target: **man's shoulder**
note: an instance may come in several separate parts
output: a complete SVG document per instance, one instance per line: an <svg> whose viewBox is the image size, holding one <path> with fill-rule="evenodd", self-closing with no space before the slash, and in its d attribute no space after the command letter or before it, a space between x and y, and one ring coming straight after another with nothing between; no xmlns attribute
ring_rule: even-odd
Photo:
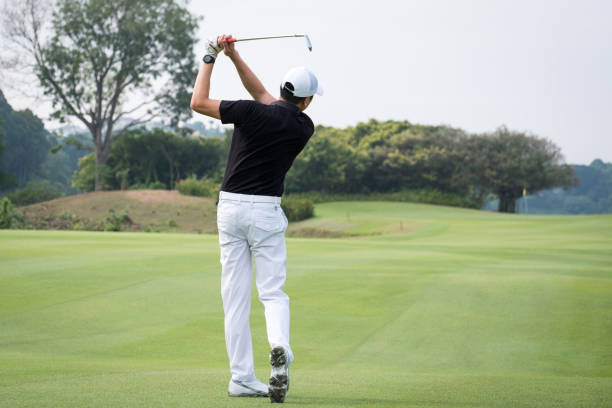
<svg viewBox="0 0 612 408"><path fill-rule="evenodd" d="M303 112L301 112L301 115L304 119L305 124L309 133L312 134L314 131L314 124L312 120L308 115Z"/></svg>
<svg viewBox="0 0 612 408"><path fill-rule="evenodd" d="M221 120L223 124L232 123L238 125L246 123L249 121L254 120L259 116L258 112L262 110L264 105L256 101L250 100L221 100L219 107L219 111Z"/></svg>
<svg viewBox="0 0 612 408"><path fill-rule="evenodd" d="M237 100L222 100L220 104L224 107L250 108L264 106L266 106L257 101L253 100L248 100L241 99Z"/></svg>

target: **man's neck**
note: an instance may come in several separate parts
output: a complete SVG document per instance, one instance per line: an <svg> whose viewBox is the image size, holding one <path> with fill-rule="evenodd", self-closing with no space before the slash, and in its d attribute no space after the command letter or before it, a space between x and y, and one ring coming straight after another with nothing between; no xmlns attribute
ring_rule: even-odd
<svg viewBox="0 0 612 408"><path fill-rule="evenodd" d="M280 101L295 107L300 110L298 111L303 111L302 107L299 105L293 103L286 100L281 96L279 98L279 102Z"/></svg>
<svg viewBox="0 0 612 408"><path fill-rule="evenodd" d="M295 110L296 112L300 112L303 110L298 106L288 101L287 101L281 97L281 98L274 103L277 104L282 105L288 109Z"/></svg>

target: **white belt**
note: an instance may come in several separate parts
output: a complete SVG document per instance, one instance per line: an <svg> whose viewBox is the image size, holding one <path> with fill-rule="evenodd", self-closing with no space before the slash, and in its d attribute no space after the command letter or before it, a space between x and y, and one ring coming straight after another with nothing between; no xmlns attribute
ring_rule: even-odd
<svg viewBox="0 0 612 408"><path fill-rule="evenodd" d="M281 204L281 197L272 196L254 195L250 195L234 193L220 191L219 199L248 202L255 203L270 203Z"/></svg>

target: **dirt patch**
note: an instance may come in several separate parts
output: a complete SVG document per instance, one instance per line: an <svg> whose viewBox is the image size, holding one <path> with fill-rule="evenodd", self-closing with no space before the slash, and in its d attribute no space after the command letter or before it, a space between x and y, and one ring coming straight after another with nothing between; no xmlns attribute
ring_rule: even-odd
<svg viewBox="0 0 612 408"><path fill-rule="evenodd" d="M157 232L183 232L216 233L216 208L214 199L180 195L177 191L157 190L137 190L133 191L114 191L96 192L66 197L19 208L29 227L40 229L70 229L69 226L87 229L108 227L109 219L116 217L129 219L131 225L122 225L123 229L138 231Z"/></svg>
<svg viewBox="0 0 612 408"><path fill-rule="evenodd" d="M189 204L207 201L214 201L214 199L183 195L175 190L131 190L133 191L118 192L128 198L135 199L142 203L161 203L184 204Z"/></svg>

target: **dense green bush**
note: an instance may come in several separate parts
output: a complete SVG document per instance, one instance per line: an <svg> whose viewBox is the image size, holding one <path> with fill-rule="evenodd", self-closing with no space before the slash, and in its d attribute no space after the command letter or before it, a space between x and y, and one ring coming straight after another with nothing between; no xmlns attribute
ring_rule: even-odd
<svg viewBox="0 0 612 408"><path fill-rule="evenodd" d="M55 199L61 196L57 189L48 182L42 181L29 181L24 188L18 190L8 196L13 203L18 206L22 206Z"/></svg>
<svg viewBox="0 0 612 408"><path fill-rule="evenodd" d="M129 226L133 224L132 220L126 212L122 212L117 215L114 210L110 209L108 215L105 220L104 231L121 231L124 226Z"/></svg>
<svg viewBox="0 0 612 408"><path fill-rule="evenodd" d="M199 181L194 178L186 178L188 179L181 180L178 185L177 188L180 193L184 195L190 195L194 196L214 198L218 197L220 188L219 184L210 179L199 180Z"/></svg>
<svg viewBox="0 0 612 408"><path fill-rule="evenodd" d="M314 205L312 200L304 198L285 197L282 201L281 206L286 216L289 221L299 221L304 220L310 218L314 216Z"/></svg>
<svg viewBox="0 0 612 408"><path fill-rule="evenodd" d="M0 229L7 229L12 227L18 219L18 215L14 209L12 202L6 196L0 200Z"/></svg>

